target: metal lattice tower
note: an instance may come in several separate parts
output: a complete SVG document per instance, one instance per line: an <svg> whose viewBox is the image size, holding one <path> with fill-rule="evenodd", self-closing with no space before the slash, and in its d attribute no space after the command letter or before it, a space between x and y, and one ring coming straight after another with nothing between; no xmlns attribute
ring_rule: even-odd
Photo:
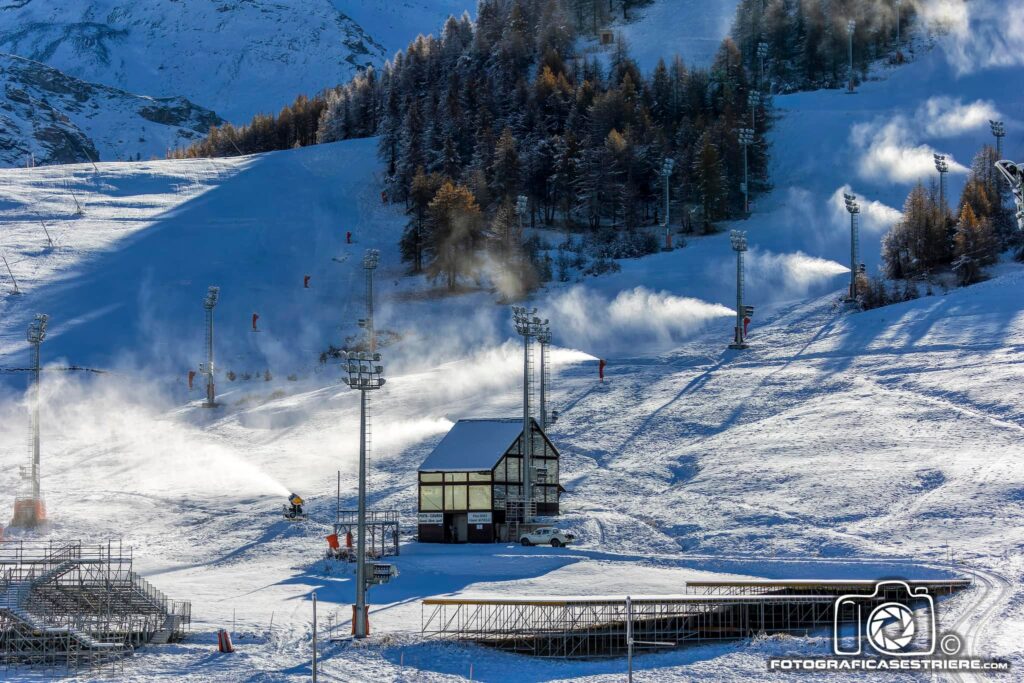
<svg viewBox="0 0 1024 683"><path fill-rule="evenodd" d="M531 343L533 338L549 334L548 321L535 316L537 310L513 306L513 317L516 330L524 339L523 435L523 484L525 509L529 511L532 507L533 497L532 486L533 482L532 465L532 435L530 399L531 393L531 381L533 372ZM532 521L527 517L526 522Z"/></svg>
<svg viewBox="0 0 1024 683"><path fill-rule="evenodd" d="M1024 169L1022 164L1017 164L1007 160L1001 160L996 162L995 166L1004 177L1010 186L1017 208L1016 218L1018 223L1018 229L1024 232Z"/></svg>
<svg viewBox="0 0 1024 683"><path fill-rule="evenodd" d="M542 430L547 428L548 422L547 397L547 389L550 385L550 350L551 334L549 329L545 329L539 333L537 337L540 347L540 374L539 409L539 423Z"/></svg>
<svg viewBox="0 0 1024 683"><path fill-rule="evenodd" d="M851 220L851 259L850 264L851 278L849 287L848 298L849 302L855 300L857 296L857 282L859 251L859 235L858 216L860 212L860 208L855 195L844 192L844 198L846 209L850 214Z"/></svg>
<svg viewBox="0 0 1024 683"><path fill-rule="evenodd" d="M748 166L748 147L754 143L754 130L750 128L741 128L737 129L738 139L743 148L744 160L744 179L742 188L744 196L744 213L749 212L749 189Z"/></svg>
<svg viewBox="0 0 1024 683"><path fill-rule="evenodd" d="M933 154L935 166L940 176L939 183L939 208L944 217L946 213L945 191L946 185L946 174L948 171L948 163L945 155Z"/></svg>
<svg viewBox="0 0 1024 683"><path fill-rule="evenodd" d="M764 77L764 70L765 60L768 54L769 48L768 42L758 42L757 51L757 55L759 59L759 63L760 77L759 76L760 85L763 89Z"/></svg>
<svg viewBox="0 0 1024 683"><path fill-rule="evenodd" d="M370 249L365 252L363 263L366 276L366 319L360 323L365 327L367 334L367 347L371 353L376 352L377 341L375 331L374 320L373 278L375 269L379 266L379 251L375 249Z"/></svg>
<svg viewBox="0 0 1024 683"><path fill-rule="evenodd" d="M997 157L1002 157L1002 138L1006 136L1004 122L991 120L989 121L992 134L996 140L996 145Z"/></svg>
<svg viewBox="0 0 1024 683"><path fill-rule="evenodd" d="M848 42L849 62L849 74L848 93L855 93L854 80L853 42L853 38L856 28L856 22L851 18L847 23Z"/></svg>
<svg viewBox="0 0 1024 683"><path fill-rule="evenodd" d="M46 338L48 315L38 313L28 328L26 337L31 349L32 373L32 384L30 390L30 457L28 466L22 469L23 479L27 482L28 497L16 499L12 526L27 528L34 528L44 523L46 518L44 505L41 495L40 472L41 468L40 447L41 361L41 344Z"/></svg>
<svg viewBox="0 0 1024 683"><path fill-rule="evenodd" d="M737 256L736 323L734 334L734 340L729 348L742 349L748 348L745 342L744 323L744 289L745 285L744 264L744 254L748 249L746 231L733 230L730 235L731 245Z"/></svg>
<svg viewBox="0 0 1024 683"><path fill-rule="evenodd" d="M370 444L368 415L369 411L369 392L381 389L387 381L383 376L383 366L379 364L382 357L377 353L342 353L346 375L342 381L352 389L360 391L360 442L358 500L357 574L355 615L353 622L354 634L356 638L365 638L368 633L368 625L366 617L366 594L369 578L366 572L366 491L367 461Z"/></svg>
<svg viewBox="0 0 1024 683"><path fill-rule="evenodd" d="M210 286L203 304L205 312L206 330L206 363L200 365L200 371L206 378L206 402L203 406L211 408L215 406L215 375L214 352L214 310L218 302L220 288L216 286Z"/></svg>

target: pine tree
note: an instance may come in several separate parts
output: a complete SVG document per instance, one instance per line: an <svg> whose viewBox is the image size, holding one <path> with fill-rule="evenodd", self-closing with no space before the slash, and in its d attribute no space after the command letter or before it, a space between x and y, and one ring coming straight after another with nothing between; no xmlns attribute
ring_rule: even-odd
<svg viewBox="0 0 1024 683"><path fill-rule="evenodd" d="M995 261L998 253L998 243L993 233L990 221L986 218L978 218L970 204L964 204L957 225L955 240L953 267L956 272L961 285L969 285L982 279L983 267Z"/></svg>
<svg viewBox="0 0 1024 683"><path fill-rule="evenodd" d="M722 164L717 147L713 143L710 135L707 131L702 135L698 146L699 150L693 162L693 180L702 215L703 227L703 232L710 232L713 222L723 217L727 194L727 185Z"/></svg>
<svg viewBox="0 0 1024 683"><path fill-rule="evenodd" d="M443 277L449 290L454 290L459 278L472 275L478 267L478 252L484 238L480 208L468 188L445 181L429 204L427 223L428 230L427 253L431 259L425 270L432 279Z"/></svg>
<svg viewBox="0 0 1024 683"><path fill-rule="evenodd" d="M409 263L412 274L422 272L424 251L427 247L427 225L430 203L446 179L437 174L426 174L422 166L417 169L409 194L409 208L406 214L410 217L400 242L400 251L403 262Z"/></svg>

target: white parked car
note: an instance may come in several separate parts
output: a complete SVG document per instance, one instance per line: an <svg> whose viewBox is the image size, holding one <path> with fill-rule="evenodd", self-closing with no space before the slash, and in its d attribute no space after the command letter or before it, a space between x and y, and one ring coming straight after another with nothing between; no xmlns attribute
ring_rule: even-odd
<svg viewBox="0 0 1024 683"><path fill-rule="evenodd" d="M525 546L538 545L550 545L553 547L560 547L571 543L576 537L571 534L567 534L556 528L550 527L542 527L523 534L520 539L521 544Z"/></svg>

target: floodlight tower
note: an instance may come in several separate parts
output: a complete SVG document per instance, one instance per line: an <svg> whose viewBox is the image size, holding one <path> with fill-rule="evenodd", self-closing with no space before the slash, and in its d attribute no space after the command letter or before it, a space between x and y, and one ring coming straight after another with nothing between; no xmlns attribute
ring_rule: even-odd
<svg viewBox="0 0 1024 683"><path fill-rule="evenodd" d="M749 214L749 191L748 168L748 149L754 140L754 130L750 128L740 128L738 131L738 138L740 143L743 147L744 159L744 179L742 187L744 198L744 212Z"/></svg>
<svg viewBox="0 0 1024 683"><path fill-rule="evenodd" d="M665 231L665 243L666 249L671 249L671 239L669 230L670 220L670 180L675 164L675 160L668 157L664 159L660 172L663 179L664 207L664 219L663 223Z"/></svg>
<svg viewBox="0 0 1024 683"><path fill-rule="evenodd" d="M997 157L1002 157L1002 138L1005 137L1005 129L1004 122L1000 121L989 120L991 131L996 140L996 145Z"/></svg>
<svg viewBox="0 0 1024 683"><path fill-rule="evenodd" d="M200 364L200 373L206 376L206 402L203 407L211 408L215 407L215 378L214 351L214 320L213 313L219 299L220 288L216 286L210 286L203 304L205 310L206 328L206 350L207 360L205 364Z"/></svg>
<svg viewBox="0 0 1024 683"><path fill-rule="evenodd" d="M859 250L859 234L857 217L860 212L860 208L855 195L844 193L844 197L846 209L850 214L851 218L851 266L850 264L851 277L848 296L848 301L854 301L857 296L857 282Z"/></svg>
<svg viewBox="0 0 1024 683"><path fill-rule="evenodd" d="M751 122L751 129L756 130L756 108L763 102L763 96L761 92L756 90L754 90L748 93L748 100L750 108Z"/></svg>
<svg viewBox="0 0 1024 683"><path fill-rule="evenodd" d="M744 320L745 308L743 303L744 297L744 254L747 250L747 242L746 231L733 230L730 235L731 245L737 256L737 283L736 325L734 332L734 341L728 348L741 349L746 349L744 329Z"/></svg>
<svg viewBox="0 0 1024 683"><path fill-rule="evenodd" d="M366 318L358 322L367 330L367 347L371 353L375 352L377 343L374 324L373 278L375 269L379 266L379 251L375 249L367 249L364 255L363 263L366 279Z"/></svg>
<svg viewBox="0 0 1024 683"><path fill-rule="evenodd" d="M763 89L764 81L764 72L765 60L768 54L769 46L767 42L761 41L757 47L757 55L759 59L759 84Z"/></svg>
<svg viewBox="0 0 1024 683"><path fill-rule="evenodd" d="M945 155L933 154L935 166L940 175L939 184L939 207L944 217L946 212L945 193L946 182L945 177L948 170L948 163Z"/></svg>
<svg viewBox="0 0 1024 683"><path fill-rule="evenodd" d="M359 461L357 537L357 573L355 614L353 620L354 637L361 639L368 635L368 625L366 616L366 594L369 578L366 572L366 494L367 456L369 448L368 415L368 392L380 389L386 382L383 373L380 354L363 352L353 353L342 352L342 358L347 376L341 380L352 389L360 391L360 446Z"/></svg>
<svg viewBox="0 0 1024 683"><path fill-rule="evenodd" d="M527 522L532 521L531 504L533 499L532 482L532 426L530 422L530 405L532 368L531 363L531 342L534 337L549 334L549 325L547 320L542 320L536 316L536 310L517 306L512 308L516 332L524 338L524 380L523 403L523 463L524 517Z"/></svg>
<svg viewBox="0 0 1024 683"><path fill-rule="evenodd" d="M550 360L549 356L550 350L551 335L549 327L538 332L537 339L540 346L540 380L539 403L539 423L542 430L546 429L548 422L547 402L546 391L547 387L550 383Z"/></svg>
<svg viewBox="0 0 1024 683"><path fill-rule="evenodd" d="M849 63L849 76L848 93L855 93L854 82L853 42L853 37L855 32L856 26L855 20L849 19L847 23Z"/></svg>
<svg viewBox="0 0 1024 683"><path fill-rule="evenodd" d="M27 340L31 347L32 365L32 384L30 395L31 460L29 466L21 471L23 478L28 479L30 484L29 498L16 499L12 526L26 528L35 528L44 523L46 518L44 504L41 496L40 473L40 421L41 345L46 337L48 316L44 314L37 314L27 330Z"/></svg>
<svg viewBox="0 0 1024 683"><path fill-rule="evenodd" d="M1005 178L1010 186L1017 208L1016 218L1018 223L1018 229L1024 233L1024 164L1019 164L1006 160L1001 160L996 162L995 166Z"/></svg>

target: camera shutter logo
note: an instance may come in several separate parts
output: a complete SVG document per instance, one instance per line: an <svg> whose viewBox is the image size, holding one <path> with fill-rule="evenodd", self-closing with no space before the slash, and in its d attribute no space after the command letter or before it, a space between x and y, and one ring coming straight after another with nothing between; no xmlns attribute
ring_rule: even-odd
<svg viewBox="0 0 1024 683"><path fill-rule="evenodd" d="M924 587L912 587L903 580L887 580L876 583L871 594L857 593L840 596L835 602L833 612L833 652L839 656L862 656L862 631L868 642L877 653L890 656L903 657L928 656L934 654L936 645L936 630L934 600ZM840 623L851 621L856 625L856 633L852 648L844 645L840 633ZM862 615L870 605L877 605L869 614L866 623L862 622ZM923 607L923 613L916 620L912 605ZM843 619L851 607L854 613L853 619ZM892 600L897 595L901 596L901 601Z"/></svg>
<svg viewBox="0 0 1024 683"><path fill-rule="evenodd" d="M916 632L916 628L912 612L906 605L895 602L890 602L881 605L871 612L867 624L867 636L871 644L878 652L886 654L901 654L912 641Z"/></svg>

